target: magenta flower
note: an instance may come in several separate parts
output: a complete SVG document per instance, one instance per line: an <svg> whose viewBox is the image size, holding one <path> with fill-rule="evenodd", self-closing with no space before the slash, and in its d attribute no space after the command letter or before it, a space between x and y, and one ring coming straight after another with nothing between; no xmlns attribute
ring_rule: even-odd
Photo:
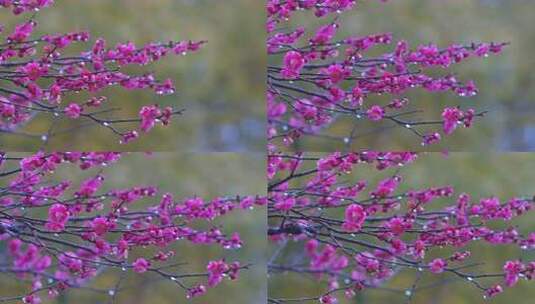
<svg viewBox="0 0 535 304"><path fill-rule="evenodd" d="M440 133L436 132L435 132L431 134L424 135L423 144L424 145L429 145L440 142L441 138L441 137Z"/></svg>
<svg viewBox="0 0 535 304"><path fill-rule="evenodd" d="M40 297L36 295L30 295L23 297L22 301L26 304L41 304L42 302Z"/></svg>
<svg viewBox="0 0 535 304"><path fill-rule="evenodd" d="M330 24L320 27L314 36L310 41L311 43L319 45L322 45L330 42L333 38L336 33L336 28L339 26L335 23L331 24Z"/></svg>
<svg viewBox="0 0 535 304"><path fill-rule="evenodd" d="M283 68L281 72L282 76L287 79L294 79L298 78L301 70L305 64L305 60L301 53L294 51L288 51L284 57L284 64Z"/></svg>
<svg viewBox="0 0 535 304"><path fill-rule="evenodd" d="M90 223L90 227L91 227L93 232L99 236L101 236L105 234L114 226L107 218L101 217L97 217Z"/></svg>
<svg viewBox="0 0 535 304"><path fill-rule="evenodd" d="M515 285L518 282L520 274L524 271L524 266L520 261L516 260L514 261L507 261L504 266L503 269L505 273L505 282L507 287L511 287Z"/></svg>
<svg viewBox="0 0 535 304"><path fill-rule="evenodd" d="M200 284L196 286L189 289L188 291L187 298L199 297L200 296L206 293L207 289L204 285Z"/></svg>
<svg viewBox="0 0 535 304"><path fill-rule="evenodd" d="M75 103L71 103L65 108L65 112L66 116L71 117L69 118L75 119L79 118L82 111L82 107L79 105Z"/></svg>
<svg viewBox="0 0 535 304"><path fill-rule="evenodd" d="M143 273L147 271L150 266L150 262L143 258L138 258L132 265L135 272L139 273Z"/></svg>
<svg viewBox="0 0 535 304"><path fill-rule="evenodd" d="M447 265L447 262L442 259L438 258L436 259L435 259L428 264L429 268L429 270L433 273L437 273L435 274L442 273Z"/></svg>
<svg viewBox="0 0 535 304"><path fill-rule="evenodd" d="M40 64L36 62L32 62L30 63L29 63L21 69L21 72L26 73L28 78L32 81L36 81L38 79L42 76L48 73L48 69L47 66Z"/></svg>
<svg viewBox="0 0 535 304"><path fill-rule="evenodd" d="M462 117L462 112L457 108L445 108L442 114L443 122L443 128L444 132L448 135L452 134L453 132L457 127L459 122Z"/></svg>
<svg viewBox="0 0 535 304"><path fill-rule="evenodd" d="M15 42L22 42L26 40L32 34L34 27L37 24L33 21L23 23L16 26L12 34L8 36L8 40Z"/></svg>
<svg viewBox="0 0 535 304"><path fill-rule="evenodd" d="M399 217L394 217L384 225L386 226L384 227L388 228L391 233L397 236L401 235L412 226L410 221Z"/></svg>
<svg viewBox="0 0 535 304"><path fill-rule="evenodd" d="M350 76L351 73L349 69L344 68L342 65L338 64L334 64L332 65L331 65L326 69L321 72L325 73L328 76L330 81L332 84L336 84L340 82L346 78Z"/></svg>
<svg viewBox="0 0 535 304"><path fill-rule="evenodd" d="M102 175L98 175L93 178L91 178L85 181L81 184L80 188L76 193L77 196L82 197L90 197L95 194L100 187L101 187L104 180L104 178Z"/></svg>
<svg viewBox="0 0 535 304"><path fill-rule="evenodd" d="M214 261L210 261L207 266L208 274L208 286L213 287L219 284L223 279L224 274L230 269L228 265L222 260L218 260Z"/></svg>
<svg viewBox="0 0 535 304"><path fill-rule="evenodd" d="M355 232L359 231L366 218L366 213L362 207L362 206L356 204L352 204L346 208L344 222L342 226L346 231Z"/></svg>
<svg viewBox="0 0 535 304"><path fill-rule="evenodd" d="M58 232L64 230L65 224L69 218L69 213L68 209L65 205L61 204L55 204L50 207L48 214L48 220L46 226L49 230Z"/></svg>
<svg viewBox="0 0 535 304"><path fill-rule="evenodd" d="M393 176L395 177L385 179L380 182L376 189L372 192L372 196L382 198L392 195L398 186L401 180L401 177L397 176Z"/></svg>
<svg viewBox="0 0 535 304"><path fill-rule="evenodd" d="M275 203L275 208L282 210L290 210L296 203L296 199L290 196L291 197L287 197L287 198L280 201L276 204Z"/></svg>
<svg viewBox="0 0 535 304"><path fill-rule="evenodd" d="M325 295L320 298L320 303L325 304L334 304L338 303L338 300L334 297L330 295Z"/></svg>
<svg viewBox="0 0 535 304"><path fill-rule="evenodd" d="M375 121L379 121L383 119L385 114L385 113L384 109L380 106L376 105L374 105L367 111L367 115L370 120Z"/></svg>
<svg viewBox="0 0 535 304"><path fill-rule="evenodd" d="M162 114L160 109L156 105L153 105L149 106L143 106L139 113L141 120L141 122L140 127L143 132L149 132L155 125L156 119Z"/></svg>
<svg viewBox="0 0 535 304"><path fill-rule="evenodd" d="M121 143L125 144L126 143L130 142L138 138L139 137L139 133L135 130L133 130L128 132L122 135Z"/></svg>
<svg viewBox="0 0 535 304"><path fill-rule="evenodd" d="M503 292L503 289L501 285L497 284L492 287L485 290L485 296L489 298L495 297L497 295Z"/></svg>

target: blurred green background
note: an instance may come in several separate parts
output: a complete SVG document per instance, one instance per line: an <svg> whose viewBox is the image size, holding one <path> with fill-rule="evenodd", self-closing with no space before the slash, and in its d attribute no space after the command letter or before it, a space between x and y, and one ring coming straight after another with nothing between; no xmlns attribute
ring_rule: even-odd
<svg viewBox="0 0 535 304"><path fill-rule="evenodd" d="M397 193L402 193L409 189L422 189L428 186L454 186L456 195L465 192L470 194L473 200L494 195L504 200L514 197L532 197L535 193L532 182L535 178L535 154L525 153L486 154L482 153L451 153L449 156L436 152L422 155L416 162L400 169L399 173L403 178L404 182ZM423 289L417 292L410 303L415 304L468 304L485 302L499 304L511 303L526 304L531 303L535 293L534 282L522 280L517 286L506 290L502 295L484 302L482 292L466 282L460 281L448 274L439 275L425 274L421 280L419 286L428 286L443 280L450 280L438 284L432 288ZM521 258L525 261L535 260L535 251L525 251L509 246L490 246L479 242L469 247L473 254L468 263L483 261L484 265L472 270L476 272L499 272L505 260ZM268 281L270 298L287 298L305 296L317 296L326 290L326 283L319 284L311 277L289 273L283 275L273 274ZM415 276L415 271L407 270L399 273L382 287L398 291L367 290L352 300L341 300L342 304L363 303L407 303L403 292L412 286ZM349 177L339 181L350 183L364 179L368 180L370 189L374 189L379 181L394 174L398 168L390 169L380 173L365 164L357 167ZM535 230L534 216L532 212L517 219L508 224L516 227L522 234ZM290 243L281 256L283 261L302 262L302 246ZM433 208L450 203L454 199L443 199L433 202L428 208ZM270 242L268 258L279 248L280 244ZM453 252L451 248L444 248L442 252ZM437 252L430 252L426 258L430 258ZM507 227L499 223L492 223L502 228ZM341 210L337 217L344 217Z"/></svg>
<svg viewBox="0 0 535 304"><path fill-rule="evenodd" d="M252 153L245 155L234 153L193 154L159 153L148 155L144 153L131 153L126 155L117 163L102 170L106 178L105 188L125 188L138 185L157 185L162 192L172 192L177 200L195 195L208 199L220 196L253 195L265 195L265 157L261 154ZM238 211L218 219L216 224L221 225L222 233L239 232L245 244L240 250L224 250L214 246L194 246L186 242L173 246L178 254L169 262L188 262L183 271L195 273L205 271L206 263L210 260L224 257L229 261L238 260L245 264L253 262L253 267L240 273L240 281L225 281L221 285L208 291L206 295L190 302L195 303L215 303L264 304L266 296L265 253L266 208L256 208L252 211ZM184 303L186 299L183 291L170 281L162 281L160 277L149 274L143 276L131 273L127 277L124 284L125 290L121 291L115 303L142 304L150 303L159 304ZM86 303L109 303L110 296L104 293L72 289L57 301L43 301L47 304ZM75 182L72 186L76 189L79 181L93 176L99 172L100 167L83 172L67 164L55 172L54 179L69 179ZM28 286L9 276L0 275L0 298L24 293ZM115 287L119 273L106 271L88 286L105 290ZM0 242L0 260L5 259L5 242ZM131 255L133 259L139 251Z"/></svg>
<svg viewBox="0 0 535 304"><path fill-rule="evenodd" d="M43 10L37 16L39 34L50 33L89 30L93 38L100 37L106 38L110 45L130 40L138 45L153 41L186 40L208 40L208 44L200 51L186 56L171 56L155 64L144 68L148 71L154 71L159 79L171 78L176 81L177 95L161 97L147 91L127 91L117 88L106 90L105 95L109 96L109 103L122 108L121 117L137 117L137 111L144 104L159 103L187 109L184 115L176 118L169 128L158 127L148 136L144 136L138 141L125 146L118 144L119 139L108 130L97 127L72 129L73 121L59 121L54 129L60 132L46 146L51 150L82 150L173 151L263 151L265 147L265 33L264 27L265 19L264 6L262 1L238 0L219 1L215 0L113 0L72 0L66 1L58 0L54 6ZM39 137L50 128L50 116L40 117L19 131L39 135L35 137L0 134L0 145L8 150L33 151L43 145ZM15 17L0 9L0 23L6 26L5 32L9 32L13 25L27 17ZM83 100L82 95L76 95L71 100Z"/></svg>
<svg viewBox="0 0 535 304"><path fill-rule="evenodd" d="M533 23L535 16L535 0L438 0L432 1L404 0L384 3L377 1L359 1L359 7L340 16L341 28L337 36L363 35L381 32L392 32L395 40L405 39L412 45L434 43L443 46L453 43L468 43L475 41L512 42L502 54L483 59L475 58L452 67L451 71L462 80L474 79L481 90L476 98L461 98L452 93L435 94L414 90L406 95L411 101L410 108L425 109L427 117L440 117L440 109L447 105L468 107L473 105L476 109L491 111L486 117L477 121L472 129L460 130L444 140L442 144L424 148L428 150L439 151L447 147L450 151L484 151L490 149L494 151L535 151L535 82L533 50L535 46L535 34ZM386 150L420 148L420 140L409 131L401 128L381 130L392 125L388 123L370 123L358 122L357 127L357 137L352 148L372 148ZM349 135L355 121L349 118L340 120L323 133L337 136L337 139L311 137L301 140L295 148L304 151L333 151L346 148L342 139ZM306 24L319 24L309 13L301 13L298 22ZM323 24L333 19L322 19ZM390 48L378 48L385 51Z"/></svg>

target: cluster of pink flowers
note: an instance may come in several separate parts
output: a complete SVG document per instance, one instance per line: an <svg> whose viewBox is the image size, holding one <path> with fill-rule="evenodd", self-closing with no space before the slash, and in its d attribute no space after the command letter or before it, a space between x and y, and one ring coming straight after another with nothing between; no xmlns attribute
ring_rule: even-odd
<svg viewBox="0 0 535 304"><path fill-rule="evenodd" d="M343 223L342 227L347 231L355 232L360 230L366 218L366 214L365 210L361 206L356 204L353 204L346 208L345 213L344 223Z"/></svg>
<svg viewBox="0 0 535 304"><path fill-rule="evenodd" d="M294 79L298 77L302 68L305 64L305 60L301 53L294 51L290 51L284 56L283 67L281 73L285 78L290 79Z"/></svg>
<svg viewBox="0 0 535 304"><path fill-rule="evenodd" d="M318 242L315 240L310 240L305 245L306 249L306 253L310 256L310 268L317 271L320 270L324 270L336 272L344 269L348 264L348 260L346 256L337 254L335 246L327 245L321 249Z"/></svg>
<svg viewBox="0 0 535 304"><path fill-rule="evenodd" d="M445 134L449 135L453 133L457 126L461 124L468 128L472 125L475 113L475 110L469 109L464 112L458 108L445 108L442 114L443 122L443 129Z"/></svg>
<svg viewBox="0 0 535 304"><path fill-rule="evenodd" d="M321 303L336 303L340 292L349 298L367 288L377 287L397 274L403 268L425 271L438 275L447 274L459 277L484 292L485 297L494 296L503 291L502 283L485 286L488 279L501 279L506 287L513 287L520 278L533 279L535 275L535 262L506 261L501 273L480 273L475 269L465 270L473 261L468 245L481 242L493 245L507 245L525 249L535 247L535 233L522 234L510 221L527 213L535 206L534 198L513 198L504 202L495 197L480 198L477 202L464 192L455 197L455 189L450 186L415 189L404 183L398 168L411 165L420 155L410 152L382 152L366 151L356 153L333 153L324 155L272 153L268 156L268 206L270 221L269 236L271 241L285 243L291 240L297 244L287 247L294 253L299 252L309 259L309 266L296 265L286 259L287 254L279 253L267 268L274 280L279 272L314 273L314 277L327 285L325 292L315 298ZM374 176L364 166L374 168L378 174L387 170L396 171L394 175L378 181L375 187L369 185ZM369 180L354 180L354 171L365 172ZM496 226L496 221L506 225ZM439 199L450 203L439 203Z"/></svg>
<svg viewBox="0 0 535 304"><path fill-rule="evenodd" d="M121 143L126 143L138 137L137 131L122 125L140 123L139 129L146 133L153 128L156 120L167 126L172 117L183 112L172 107L146 106L140 109L138 118L131 118L104 116L103 105L119 106L110 102L104 103L105 97L99 95L104 89L117 86L129 90L152 90L159 95L167 95L175 93L175 87L172 80L159 81L152 73L136 74L127 71L127 67L133 65L144 66L170 55L185 55L199 50L205 41L183 41L160 43L155 42L142 46L137 46L132 42L122 43L109 47L103 38L97 39L89 50L76 54L68 51L70 45L77 44L86 44L90 42L90 34L86 32L74 32L62 34L36 35L37 21L30 19L15 26L11 31L0 29L0 35L6 33L5 42L0 49L0 66L6 74L4 79L9 87L2 87L0 99L0 130L16 132L38 114L53 117L64 117L72 119L83 119L107 129L121 137ZM18 14L50 6L54 1L34 0L26 1L1 1L0 6L11 8L14 13ZM71 92L87 92L92 96L87 100L69 101L67 104L64 100Z"/></svg>
<svg viewBox="0 0 535 304"><path fill-rule="evenodd" d="M237 279L239 270L248 267L237 262L212 261L207 263L207 271L195 274L166 271L166 262L175 255L174 250L165 248L178 242L188 242L194 245L217 245L226 250L240 249L243 244L238 233L226 233L214 221L238 209L248 210L268 203L265 197L220 197L208 201L195 197L179 201L167 192L158 199L158 188L151 186L140 186L124 189L106 189L105 176L102 172L82 181L76 189L71 181L48 182L56 170L71 164L84 171L93 168L103 169L120 160L121 154L113 152L62 152L50 153L40 152L26 157L10 157L5 153L0 153L0 167L6 180L0 203L4 216L0 217L0 240L9 243L9 258L2 271L16 275L33 283L25 299L26 303L39 303L43 291L54 297L69 288L79 286L98 274L98 268L102 266L113 267L138 273L152 272L177 283L190 297L201 295L210 287L216 287L224 278ZM152 256L142 256L130 262L129 255L135 248L157 247L158 252ZM157 200L146 207L135 203L141 200ZM207 286L202 283L188 284L190 280L207 278ZM42 210L47 211L47 219L39 219ZM199 222L204 222L203 228L195 228ZM32 241L34 237L39 237L39 242Z"/></svg>
<svg viewBox="0 0 535 304"><path fill-rule="evenodd" d="M154 127L156 120L160 120L163 125L168 125L173 114L173 109L170 107L165 107L162 111L156 104L151 106L145 106L141 109L139 114L141 119L141 123L140 127L143 132L148 132Z"/></svg>
<svg viewBox="0 0 535 304"><path fill-rule="evenodd" d="M268 22L268 28L272 30L283 20L289 19L294 13L300 10L313 10L316 17L321 17L331 13L337 13L351 9L357 4L357 0L315 0L293 1L267 0Z"/></svg>
<svg viewBox="0 0 535 304"><path fill-rule="evenodd" d="M523 277L529 280L535 279L535 261L530 262L525 264L518 260L508 261L504 264L503 268L505 279L504 279L506 287L512 287L517 284L520 278ZM493 297L503 292L504 290L501 284L497 284L489 288L485 292L487 297Z"/></svg>
<svg viewBox="0 0 535 304"><path fill-rule="evenodd" d="M18 269L30 271L35 271L39 273L44 271L51 266L51 260L50 256L44 255L41 254L38 247L33 244L28 244L27 246L20 240L16 239L12 239L8 244L9 254L14 257L13 265Z"/></svg>
<svg viewBox="0 0 535 304"><path fill-rule="evenodd" d="M442 273L447 265L447 262L444 260L440 258L437 258L430 262L428 266L429 266L429 270L433 273L438 274L438 273Z"/></svg>
<svg viewBox="0 0 535 304"><path fill-rule="evenodd" d="M143 258L138 258L132 265L135 272L139 273L143 273L147 271L150 266L150 262Z"/></svg>
<svg viewBox="0 0 535 304"><path fill-rule="evenodd" d="M209 262L207 266L208 276L208 286L212 287L216 286L221 283L224 277L228 275L231 280L237 279L238 275L238 271L240 268L240 262L235 262L228 264L223 260L218 260Z"/></svg>
<svg viewBox="0 0 535 304"><path fill-rule="evenodd" d="M17 15L27 11L33 11L50 6L54 3L54 0L0 0L0 6L6 8L11 9L13 13Z"/></svg>
<svg viewBox="0 0 535 304"><path fill-rule="evenodd" d="M424 145L434 144L442 140L442 136L434 126L443 124L443 135L450 135L459 123L470 128L475 117L484 115L485 111L477 112L473 109L445 108L441 120L412 116L420 112L408 109L409 99L404 97L410 91L418 87L430 92L451 91L460 96L471 97L479 92L473 81L464 82L449 74L441 76L431 73L430 68L446 69L471 57L484 57L501 52L506 43L474 43L466 45L456 44L441 48L434 44L420 45L412 49L406 41L395 42L391 34L383 33L336 39L340 24L332 21L318 27L315 31L304 27L292 27L292 18L299 11L312 11L315 18L323 19L333 14L338 14L356 7L358 1L291 1L267 0L267 47L269 55L273 57L276 63L279 57L281 64L268 67L268 137L272 145L280 143L290 145L304 135L326 135L332 138L328 128L343 116L357 120L365 118L373 122L390 123L406 129L418 136ZM392 45L392 51L378 56L367 55L378 45ZM373 100L380 95L392 96L392 101L383 105ZM351 138L344 137L344 141L349 142Z"/></svg>
<svg viewBox="0 0 535 304"><path fill-rule="evenodd" d="M55 204L51 206L48 212L48 222L47 220L46 228L52 231L58 232L64 230L65 225L69 218L69 213L68 209L65 205L61 204Z"/></svg>

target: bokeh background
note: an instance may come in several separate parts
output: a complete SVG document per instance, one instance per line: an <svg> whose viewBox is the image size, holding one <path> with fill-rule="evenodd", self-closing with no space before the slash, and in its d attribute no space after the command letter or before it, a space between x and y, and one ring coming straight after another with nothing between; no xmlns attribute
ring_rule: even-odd
<svg viewBox="0 0 535 304"><path fill-rule="evenodd" d="M398 170L404 181L398 193L402 193L409 189L421 189L426 187L452 185L455 189L455 195L465 192L471 195L473 200L484 197L495 196L503 200L515 197L532 197L535 193L532 182L535 178L535 153L452 153L448 156L438 151L421 155L414 163L401 168L393 168L380 173L366 165L359 166L347 179L348 183L367 179L372 189L381 180L394 174ZM457 304L488 303L501 304L510 303L529 304L535 295L532 281L521 280L514 288L508 289L498 297L485 301L481 292L470 284L448 274L439 275L424 274L420 281L419 287L435 285L431 288L424 288L414 293L411 304L444 304L453 303ZM473 256L468 262L485 263L473 272L499 272L506 260L521 259L525 261L535 260L535 250L525 251L509 246L491 246L479 242L469 246ZM401 272L378 289L365 291L352 300L342 299L341 304L364 303L407 303L404 291L413 285L415 277L415 270L407 270ZM284 275L271 275L268 281L269 296L277 298L287 298L303 296L316 296L325 291L326 283L319 284L311 277L288 273ZM534 214L528 214L508 223L492 223L498 227L504 228L510 225L516 227L522 234L535 230ZM301 261L302 257L301 247L290 243L281 256L284 261ZM437 207L451 204L452 199L439 199L427 208ZM268 260L281 244L270 243ZM442 252L455 252L450 248L444 248ZM426 258L431 258L437 252L430 252ZM344 217L341 210L337 217Z"/></svg>
<svg viewBox="0 0 535 304"><path fill-rule="evenodd" d="M100 37L106 38L110 45L130 40L138 45L153 41L186 40L208 40L208 44L200 51L186 56L171 56L158 63L145 68L149 71L154 71L159 79L173 78L177 86L177 94L163 97L157 96L151 92L134 91L130 92L117 88L104 91L111 103L122 108L121 117L137 117L137 112L141 105L159 103L187 109L186 113L174 120L169 128L158 127L150 136L144 136L140 141L124 146L118 144L119 139L106 129L95 127L83 127L73 130L73 121L59 121L54 128L58 134L46 145L50 149L88 150L171 151L263 151L265 146L265 32L264 28L265 18L263 1L237 0L220 1L216 0L90 0L58 0L54 6L42 10L37 16L39 33L50 33L89 30L93 38ZM0 134L0 145L9 150L32 151L42 146L41 136L50 126L50 117L46 116L35 120L20 131L38 136L34 137ZM8 33L13 25L27 17L13 17L4 9L0 9L0 19ZM74 100L84 97L78 94Z"/></svg>
<svg viewBox="0 0 535 304"><path fill-rule="evenodd" d="M443 46L453 43L469 43L473 41L511 42L502 54L484 59L475 58L455 66L450 70L463 80L475 80L481 92L474 98L461 98L452 93L436 94L415 90L406 95L411 101L411 108L424 109L429 117L440 117L440 110L446 105L469 107L490 111L486 117L477 121L472 129L464 129L445 139L442 144L424 148L428 150L440 151L447 147L451 151L530 151L535 150L535 77L533 71L535 64L533 53L535 37L533 22L535 15L535 1L527 0L406 0L385 2L375 1L359 1L359 8L342 14L339 19L341 26L337 37L372 34L379 32L392 32L395 40L404 39L412 45L434 43ZM357 137L351 148L372 148L385 150L404 149L419 149L420 140L414 134L403 128L386 129L392 124L358 122L357 127ZM311 137L301 140L295 148L304 151L333 151L347 148L342 139L349 135L354 123L353 119L342 119L324 132L338 138ZM319 23L308 14L302 13L296 23L311 25Z"/></svg>
<svg viewBox="0 0 535 304"><path fill-rule="evenodd" d="M265 195L265 156L252 153L246 155L231 153L198 154L158 153L149 155L144 153L131 153L125 155L118 163L111 165L102 172L106 177L105 190L112 188L125 188L138 185L157 185L162 192L174 193L176 200L196 195L208 199L220 196L253 195ZM173 246L177 253L174 262L187 262L186 271L194 273L204 271L208 260L224 257L229 261L240 260L243 264L254 263L251 268L240 273L240 279L236 281L225 280L221 285L208 291L205 296L192 300L191 303L215 303L264 304L266 297L265 247L266 215L265 208L256 208L252 211L239 211L223 217L217 221L224 233L239 232L245 244L240 250L225 250L212 246L193 246L186 242ZM171 304L186 302L185 293L172 282L152 275L140 275L132 273L127 276L124 285L125 289L118 293L117 303L142 304L150 303L159 304ZM109 303L110 298L106 291L114 286L120 273L107 271L90 283L87 287L96 288L104 292L96 292L85 289L71 290L55 301L45 300L45 304L90 303ZM96 168L83 172L72 166L67 165L56 171L54 179L71 179L76 189L77 182L97 174L100 169ZM0 298L22 294L28 290L26 286L12 276L0 275ZM0 242L0 262L5 259L5 242ZM132 258L142 252L134 252Z"/></svg>

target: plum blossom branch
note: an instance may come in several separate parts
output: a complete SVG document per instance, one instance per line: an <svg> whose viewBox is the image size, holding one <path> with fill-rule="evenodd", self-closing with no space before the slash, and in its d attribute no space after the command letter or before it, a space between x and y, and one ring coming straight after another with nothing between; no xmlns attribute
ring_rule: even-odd
<svg viewBox="0 0 535 304"><path fill-rule="evenodd" d="M184 110L156 104L144 105L139 111L139 116L135 118L128 118L109 116L119 109L118 103L108 99L100 93L108 87L120 87L127 90L152 90L158 95L167 95L174 94L176 90L171 78L160 82L152 73L137 74L126 71L129 66L145 66L160 60L169 55L186 55L199 50L207 41L181 41L155 42L142 46L136 46L133 42L121 43L111 47L101 38L96 39L90 49L78 54L69 52L69 47L76 44L87 44L90 40L90 34L86 32L61 33L36 36L34 32L38 24L35 18L38 9L51 6L54 1L0 1L0 7L10 8L14 14L20 14L30 11L34 12L31 18L17 25L9 32L0 25L0 35L5 34L5 43L0 43L0 134L27 134L20 129L38 115L44 115L52 122L62 119L73 120L83 120L91 126L97 126L108 130L120 138L121 143L126 143L139 137L139 132L148 133L157 123L168 126L172 117L181 115ZM55 132L50 132L35 136L46 142ZM83 92L87 93L89 97L80 98L75 96ZM139 125L138 129L131 128L135 123Z"/></svg>
<svg viewBox="0 0 535 304"><path fill-rule="evenodd" d="M238 262L228 262L223 258L207 262L206 271L194 272L186 270L188 257L175 257L175 251L169 247L178 242L197 246L215 245L227 250L237 250L243 245L238 233L223 233L223 227L215 221L238 209L248 210L266 204L266 198L253 196L221 197L206 201L198 197L178 200L169 193L160 194L155 186L139 186L123 189L104 190L106 186L105 169L120 160L121 154L114 152L60 152L48 154L41 152L27 157L11 157L4 153L0 153L0 170L3 181L0 187L0 242L7 244L7 253L0 267L3 275L11 275L29 282L30 289L24 296L0 297L0 302L21 300L25 303L40 303L44 293L53 298L71 288L86 288L90 280L107 271L151 273L175 284L186 292L187 297L201 296L208 288L218 286L225 278L236 279L240 270L248 268L252 265ZM69 180L54 181L54 170L70 165L85 170L94 169L99 171L76 186ZM137 248L155 248L156 252L132 258L129 253ZM112 298L119 288L111 288L108 292ZM193 227L200 222L206 223L202 229ZM176 263L175 258L181 258L187 261Z"/></svg>
<svg viewBox="0 0 535 304"><path fill-rule="evenodd" d="M478 272L477 256L472 258L468 245L482 242L492 246L514 246L522 250L535 249L535 232L523 234L509 222L531 211L535 202L534 198L518 197L502 202L496 197L474 199L464 192L456 196L452 186L443 186L415 189L403 184L402 169L417 161L418 154L410 152L383 152L365 151L357 153L334 153L317 157L304 154L271 153L268 158L268 215L269 223L268 236L273 243L294 242L297 247L289 246L270 260L268 271L273 279L288 272L309 276L326 284L326 291L318 295L293 298L270 297L271 303L304 302L336 303L341 294L350 298L369 288L383 288L387 281L402 272L412 271L416 273L414 284L401 292L409 300L418 289L418 279L424 272L439 275L448 274L481 290L485 297L492 297L503 291L504 286L512 287L522 278L530 280L535 277L535 261L527 262L514 259L505 262L502 270L492 273ZM370 167L377 171L395 171L373 187L368 180L374 179L373 173L368 173L366 179L355 181L351 174L362 167ZM496 228L495 222L505 223L506 228ZM288 254L297 255L298 259L287 259Z"/></svg>
<svg viewBox="0 0 535 304"><path fill-rule="evenodd" d="M269 0L266 7L268 15L267 26L268 35L267 48L273 63L267 69L267 81L268 121L269 125L268 136L271 145L282 144L290 146L303 136L319 136L342 141L349 146L358 139L356 132L361 121L382 123L390 128L402 128L418 137L423 145L436 144L445 135L450 135L460 126L471 127L475 118L483 117L486 112L454 105L445 107L440 118L428 118L422 109L410 108L410 101L406 94L415 89L422 89L433 93L450 91L462 97L469 97L478 94L478 89L473 81L462 82L457 76L446 72L437 77L437 70L445 70L472 57L487 57L501 52L508 43L473 43L465 45L456 44L441 48L434 44L420 45L411 49L408 42L402 40L395 42L391 34L383 33L337 39L337 33L342 25L337 16L316 29L292 25L293 17L301 11L313 13L315 18L324 19L354 9L357 5L357 0L329 0L289 1ZM329 127L346 117L355 122L352 130L348 130L346 136L341 137L330 134ZM376 47L392 46L390 51L377 55L371 55ZM391 99L384 103L384 95ZM389 130L380 127L378 131Z"/></svg>

